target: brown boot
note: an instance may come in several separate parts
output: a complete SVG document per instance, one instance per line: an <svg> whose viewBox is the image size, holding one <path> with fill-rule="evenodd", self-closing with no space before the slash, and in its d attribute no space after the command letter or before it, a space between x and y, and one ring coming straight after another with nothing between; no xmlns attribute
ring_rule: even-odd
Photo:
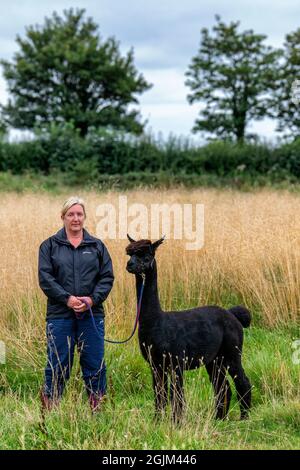
<svg viewBox="0 0 300 470"><path fill-rule="evenodd" d="M89 401L92 412L93 413L99 412L105 400L105 395L101 395L91 394L89 397Z"/></svg>
<svg viewBox="0 0 300 470"><path fill-rule="evenodd" d="M42 413L44 413L52 410L52 408L58 405L59 401L59 400L52 399L52 398L45 394L46 393L42 390L41 389L40 396L42 409Z"/></svg>

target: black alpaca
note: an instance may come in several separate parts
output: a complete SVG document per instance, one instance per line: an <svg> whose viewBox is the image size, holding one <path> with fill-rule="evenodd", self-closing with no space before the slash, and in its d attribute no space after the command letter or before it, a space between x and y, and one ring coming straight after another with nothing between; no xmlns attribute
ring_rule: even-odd
<svg viewBox="0 0 300 470"><path fill-rule="evenodd" d="M157 270L155 256L156 249L162 243L163 238L153 243L149 240L135 241L128 236L130 243L125 250L130 257L127 266L127 271L135 274L137 295L139 295L144 275L145 281L139 324L139 343L142 354L151 367L155 397L156 416L162 413L167 405L168 389L168 374L170 378L170 394L173 419L177 421L181 417L184 406L183 371L193 369L205 365L215 392L216 402L216 418L223 419L228 413L231 396L230 384L226 378L226 371L230 374L234 381L240 405L241 419L247 418L251 403L251 385L242 367L241 360L243 337L243 327L249 327L251 319L250 314L246 308L239 306L226 310L217 306L205 306L177 312L166 312L162 311L159 300L157 284Z"/></svg>

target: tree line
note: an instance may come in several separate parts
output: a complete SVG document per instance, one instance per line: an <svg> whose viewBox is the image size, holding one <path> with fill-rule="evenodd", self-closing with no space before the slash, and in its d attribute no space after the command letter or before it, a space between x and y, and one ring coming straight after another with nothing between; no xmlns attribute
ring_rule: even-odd
<svg viewBox="0 0 300 470"><path fill-rule="evenodd" d="M122 56L119 42L113 37L103 39L94 20L86 16L85 10L68 9L60 17L56 12L40 26L29 26L24 37L17 36L18 50L11 61L1 60L10 98L7 104L1 106L1 125L2 131L8 126L18 129L34 130L53 124L72 123L84 138L90 129L103 127L141 135L145 126L135 105L138 105L138 97L152 86L135 67L133 49ZM225 23L216 15L216 24L210 29L202 28L199 49L188 66L186 73L186 85L191 89L187 97L190 104L200 103L201 107L192 131L199 132L208 137L242 142L246 139L253 137L248 131L249 125L252 121L270 117L278 121L277 130L293 137L299 136L300 122L299 99L292 99L293 83L300 78L300 30L287 34L282 49L267 46L265 34L257 34L252 30L241 31L239 22Z"/></svg>
<svg viewBox="0 0 300 470"><path fill-rule="evenodd" d="M9 172L14 174L37 173L44 175L61 175L68 183L73 182L77 184L104 183L108 181L120 181L120 184L127 179L129 184L153 183L160 181L164 184L170 182L196 185L222 178L237 185L243 181L256 183L263 174L265 182L270 183L283 181L296 184L300 177L300 139L275 145L258 142L246 142L242 143L231 141L213 141L201 146L195 145L189 140L172 136L167 141L159 140L153 136L145 134L134 136L119 131L95 130L89 132L85 138L69 124L63 127L54 125L38 134L36 138L22 142L8 142L0 139L0 172Z"/></svg>
<svg viewBox="0 0 300 470"><path fill-rule="evenodd" d="M40 26L29 26L24 37L17 36L18 50L10 61L1 61L9 93L8 103L0 107L0 171L19 173L26 171L39 171L46 175L55 170L79 176L83 174L96 179L101 175L137 174L139 179L142 172L196 175L213 173L218 176L267 173L272 178L300 178L300 112L300 43L300 30L287 34L282 49L267 46L265 35L257 34L252 30L241 31L239 22L224 23L217 15L215 26L201 29L199 48L186 70L186 84L189 88L188 101L192 104L199 104L199 114L192 130L207 137L208 144L196 147L173 136L166 142L161 142L144 133L145 125L138 110L139 96L152 86L134 64L134 49L122 55L119 42L113 37L103 39L94 20L86 16L85 10L68 9L60 17L56 12ZM266 117L276 119L278 132L289 139L278 144L262 144L249 130L249 123ZM10 127L33 132L34 138L26 142L8 142L4 135Z"/></svg>

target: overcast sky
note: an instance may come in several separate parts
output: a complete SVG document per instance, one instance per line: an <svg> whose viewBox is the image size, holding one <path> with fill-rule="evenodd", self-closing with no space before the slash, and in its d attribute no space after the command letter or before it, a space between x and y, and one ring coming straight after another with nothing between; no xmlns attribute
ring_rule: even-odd
<svg viewBox="0 0 300 470"><path fill-rule="evenodd" d="M191 134L191 129L200 108L196 105L190 106L187 102L186 97L189 91L185 86L185 73L192 58L197 52L200 41L200 31L202 27L211 28L215 22L215 15L219 13L225 22L240 20L240 29L252 29L257 33L267 34L267 44L277 47L282 46L286 34L300 27L300 0L212 0L208 1L198 0L80 0L0 0L1 11L0 22L0 58L11 59L17 49L15 39L17 34L24 36L26 26L34 24L42 24L45 16L50 16L55 9L60 14L64 9L72 7L85 8L88 16L92 16L99 25L101 34L104 39L112 35L121 42L121 52L126 52L133 46L135 53L135 63L137 68L154 87L140 96L140 110L143 118L148 120L147 128L156 135L161 131L166 138L170 133L187 136ZM251 130L268 139L272 138L275 125L271 120L254 124ZM1 72L0 85L0 102L4 103L7 99L6 85Z"/></svg>

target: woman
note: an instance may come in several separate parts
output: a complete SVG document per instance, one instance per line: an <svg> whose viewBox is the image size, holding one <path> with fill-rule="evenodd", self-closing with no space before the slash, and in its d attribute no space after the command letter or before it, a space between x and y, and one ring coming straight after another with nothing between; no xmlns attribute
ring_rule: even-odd
<svg viewBox="0 0 300 470"><path fill-rule="evenodd" d="M39 285L47 297L47 351L48 359L45 371L45 381L41 394L41 398L43 410L49 409L60 400L66 382L69 378L73 362L75 345L77 345L80 356L80 364L92 411L96 411L106 393L106 368L104 360L104 312L102 304L107 297L112 288L114 278L111 258L102 241L90 235L83 227L86 216L84 201L77 197L70 197L64 204L61 211L61 217L64 227L42 243L39 250ZM91 307L94 316L97 330L94 325L87 304Z"/></svg>

